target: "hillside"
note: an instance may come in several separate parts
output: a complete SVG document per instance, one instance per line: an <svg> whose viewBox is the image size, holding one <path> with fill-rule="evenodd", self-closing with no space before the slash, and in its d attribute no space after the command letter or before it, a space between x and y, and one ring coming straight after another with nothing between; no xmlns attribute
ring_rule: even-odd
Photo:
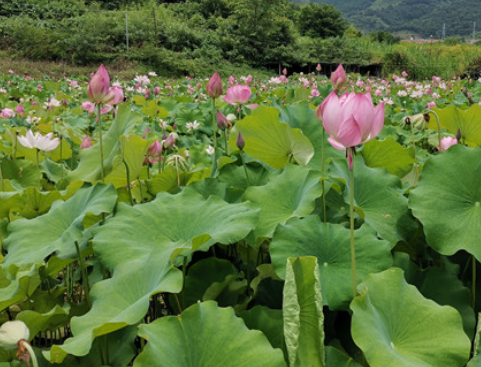
<svg viewBox="0 0 481 367"><path fill-rule="evenodd" d="M446 26L446 37L457 36L472 38L474 21L477 25L477 35L481 35L481 8L478 0L299 0L293 2L304 4L311 2L316 2L320 4L327 4L335 6L350 23L365 33L382 30L394 33L409 33L420 34L427 38L431 35L435 38L441 38L444 22Z"/></svg>

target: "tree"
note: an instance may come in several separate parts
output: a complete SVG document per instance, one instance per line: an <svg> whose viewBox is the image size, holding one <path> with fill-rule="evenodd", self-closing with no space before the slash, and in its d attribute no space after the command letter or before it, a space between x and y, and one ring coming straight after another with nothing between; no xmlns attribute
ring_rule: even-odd
<svg viewBox="0 0 481 367"><path fill-rule="evenodd" d="M384 31L378 31L369 34L370 39L372 40L380 43L395 44L400 42L400 38L397 38L393 36L390 32Z"/></svg>
<svg viewBox="0 0 481 367"><path fill-rule="evenodd" d="M311 3L301 7L298 17L297 24L299 30L302 35L312 37L326 38L330 37L341 36L345 32L349 25L347 21L341 17L341 13L333 6L324 4L320 5L316 3Z"/></svg>

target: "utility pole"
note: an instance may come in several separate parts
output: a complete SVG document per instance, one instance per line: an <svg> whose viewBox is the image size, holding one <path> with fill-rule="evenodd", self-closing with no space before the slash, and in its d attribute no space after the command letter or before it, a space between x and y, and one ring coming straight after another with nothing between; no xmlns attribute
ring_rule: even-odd
<svg viewBox="0 0 481 367"><path fill-rule="evenodd" d="M475 42L476 38L476 23L474 20L473 27L473 43Z"/></svg>
<svg viewBox="0 0 481 367"><path fill-rule="evenodd" d="M446 25L447 24L443 23L442 34L442 40L445 40L446 36Z"/></svg>

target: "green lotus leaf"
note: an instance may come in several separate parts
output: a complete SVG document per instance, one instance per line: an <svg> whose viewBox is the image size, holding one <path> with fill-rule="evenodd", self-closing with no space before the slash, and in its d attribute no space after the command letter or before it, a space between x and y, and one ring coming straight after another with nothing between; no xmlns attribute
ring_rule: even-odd
<svg viewBox="0 0 481 367"><path fill-rule="evenodd" d="M287 357L287 353L284 336L283 328L284 326L283 321L282 310L278 309L272 309L262 306L256 306L251 309L241 312L239 315L244 321L247 327L250 329L260 330L266 336L273 347L282 349L286 359Z"/></svg>
<svg viewBox="0 0 481 367"><path fill-rule="evenodd" d="M182 288L182 274L170 261L183 251L205 250L215 243L230 244L242 239L255 227L258 213L246 204L229 204L214 195L207 200L193 189L188 188L175 196L163 192L152 202L132 207L121 202L117 207L116 215L106 221L104 225L95 229L93 243L94 250L105 266L113 272L113 277L95 284L91 289L92 308L86 315L72 319L71 327L74 337L69 339L62 346L53 346L48 356L49 360L57 363L62 361L67 354L82 356L89 352L94 338L140 321L145 315L148 309L150 296L160 292L178 293Z"/></svg>
<svg viewBox="0 0 481 367"><path fill-rule="evenodd" d="M352 323L352 336L354 341L364 353L367 361L371 367L404 367L408 366L427 367L437 366L452 367L463 367L467 361L470 353L470 340L464 332L460 315L456 310L448 306L441 306L430 300L425 299L414 286L408 285L404 278L402 270L398 268L392 268L378 274L372 274L363 281L358 287L360 294L351 302L351 308L353 312Z"/></svg>
<svg viewBox="0 0 481 367"><path fill-rule="evenodd" d="M302 102L300 103L287 105L278 107L280 111L280 121L288 123L291 128L297 128L301 129L304 135L309 139L313 146L315 151L313 158L309 161L308 166L319 170L321 170L322 165L322 146L324 143L324 157L327 161L328 158L341 158L345 157L345 152L336 149L327 141L328 135L324 130L321 121L319 121L315 115L314 109L310 107L308 102Z"/></svg>
<svg viewBox="0 0 481 367"><path fill-rule="evenodd" d="M322 223L318 216L309 216L303 219L293 218L284 225L278 225L270 246L271 257L274 268L281 278L286 278L286 259L290 257L303 256L316 256L319 266L323 303L333 309L346 309L353 296L352 281L352 271L350 249L350 230L339 224ZM392 259L389 242L377 239L375 230L366 224L359 229L355 231L357 281L361 282L368 274L385 270L392 266Z"/></svg>
<svg viewBox="0 0 481 367"><path fill-rule="evenodd" d="M21 197L24 201L22 205L14 208L17 213L23 217L29 219L42 215L48 212L55 201L61 200L61 196L58 191L40 192L36 187L30 187L24 191Z"/></svg>
<svg viewBox="0 0 481 367"><path fill-rule="evenodd" d="M410 192L409 205L413 213L422 223L428 244L443 255L451 255L460 250L465 250L475 256L477 260L481 262L481 249L478 238L481 230L481 172L481 150L473 148L469 148L461 145L456 145L439 155L432 157L426 162L417 187Z"/></svg>
<svg viewBox="0 0 481 367"><path fill-rule="evenodd" d="M20 266L12 265L6 272L5 268L0 268L0 312L11 306L18 303L24 302L27 298L31 297L34 292L39 286L41 282L38 271L35 265L24 265Z"/></svg>
<svg viewBox="0 0 481 367"><path fill-rule="evenodd" d="M186 306L189 306L199 301L203 300L203 297L208 288L215 282L223 282L227 276L232 275L237 276L239 272L230 261L216 258L207 258L196 263L190 267L185 280L184 290Z"/></svg>
<svg viewBox="0 0 481 367"><path fill-rule="evenodd" d="M417 224L410 215L408 208L408 202L407 198L403 196L403 192L399 178L389 174L385 171L381 169L367 167L359 156L354 158L354 198L356 210L363 220L377 230L380 237L390 242L393 248L398 241L410 238L417 228ZM335 159L331 165L331 174L335 177L341 177L345 182L349 182L349 177L346 159L340 160ZM345 189L344 201L349 204L349 183Z"/></svg>
<svg viewBox="0 0 481 367"><path fill-rule="evenodd" d="M236 317L232 308L220 308L212 301L193 305L187 309L178 317L173 316L163 317L147 325L141 325L139 335L148 341L147 346L134 362L134 367L210 367L214 366L233 367L249 366L280 367L286 366L281 349L272 348L265 336L257 330L249 330L240 318Z"/></svg>
<svg viewBox="0 0 481 367"><path fill-rule="evenodd" d="M470 106L468 110L463 110L454 105L450 105L442 109L434 108L433 111L438 115L441 128L447 129L447 131L454 135L460 130L462 137L462 142L470 146L481 146L481 105L475 104ZM431 113L431 118L428 127L433 130L437 131L437 126L436 117Z"/></svg>
<svg viewBox="0 0 481 367"><path fill-rule="evenodd" d="M2 173L5 180L9 180L11 185L16 189L20 191L31 186L40 187L40 171L38 166L32 162L27 160L23 160L17 159L18 160L7 161L3 161L1 164Z"/></svg>
<svg viewBox="0 0 481 367"><path fill-rule="evenodd" d="M403 177L411 171L415 162L412 149L403 148L392 136L388 136L385 140L381 141L374 139L370 141L363 146L362 153L365 163L369 167L375 168L377 167L386 168L389 173L399 177Z"/></svg>
<svg viewBox="0 0 481 367"><path fill-rule="evenodd" d="M47 256L55 252L60 258L77 258L75 243L76 240L81 249L85 246L89 236L83 232L85 228L83 222L84 218L90 213L97 215L111 212L116 204L117 194L115 188L111 185L107 186L98 184L92 187L80 190L67 201L56 201L48 213L33 219L22 219L13 222L8 226L9 234L4 243L4 247L8 252L1 265L6 269L11 264L25 264L30 263L41 264Z"/></svg>
<svg viewBox="0 0 481 367"><path fill-rule="evenodd" d="M57 305L48 312L43 314L35 311L30 310L26 310L21 312L17 315L16 319L24 322L28 327L30 331L30 335L34 336L41 331L50 330L54 330L58 327L66 324L69 320L69 308L68 304L64 309L58 305Z"/></svg>
<svg viewBox="0 0 481 367"><path fill-rule="evenodd" d="M259 221L254 233L256 239L263 237L272 237L274 231L278 224L284 223L289 219L293 217L304 217L309 215L315 209L315 199L322 195L322 187L320 183L322 176L321 172L309 170L308 168L289 164L281 174L271 179L271 181L264 186L256 187L249 187L246 191L243 199L251 202L254 207L260 208Z"/></svg>
<svg viewBox="0 0 481 367"><path fill-rule="evenodd" d="M326 349L326 367L363 367L346 354L336 348L330 346L326 346L325 351Z"/></svg>
<svg viewBox="0 0 481 367"><path fill-rule="evenodd" d="M317 258L309 256L295 258L289 257L286 262L286 280L284 288L283 303L284 335L288 354L289 366L294 367L306 366L319 367L325 367L324 334L324 320L319 272Z"/></svg>
<svg viewBox="0 0 481 367"><path fill-rule="evenodd" d="M103 146L104 166L105 174L111 171L114 158L121 154L121 148L119 140L120 136L126 135L134 128L136 123L142 118L139 115L131 111L129 105L120 105L116 117L107 133L103 134ZM89 182L93 182L99 180L101 175L100 170L100 144L96 144L91 147L80 151L80 161L78 167L68 175L68 181L82 180Z"/></svg>
<svg viewBox="0 0 481 367"><path fill-rule="evenodd" d="M229 137L229 145L232 152L237 151L236 142L239 131L244 138L245 142L244 152L254 158L256 158L270 165L275 168L282 168L293 159L300 165L307 165L314 154L314 149L308 138L304 135L300 129L293 129L287 124L279 121L279 111L271 107L259 106L252 114L241 120L237 121Z"/></svg>
<svg viewBox="0 0 481 367"><path fill-rule="evenodd" d="M149 146L149 142L141 137L136 135L131 135L127 136L123 136L119 137L120 151L120 155L115 157L112 163L112 170L105 178L105 182L110 182L117 188L127 186L127 169L125 165L127 163L130 184L141 177L141 171L146 152Z"/></svg>

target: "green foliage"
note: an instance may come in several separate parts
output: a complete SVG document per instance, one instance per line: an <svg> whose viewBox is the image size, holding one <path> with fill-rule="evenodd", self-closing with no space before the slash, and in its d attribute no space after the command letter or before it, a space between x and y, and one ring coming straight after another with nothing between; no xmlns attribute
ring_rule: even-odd
<svg viewBox="0 0 481 367"><path fill-rule="evenodd" d="M348 29L348 24L345 19L341 18L341 14L334 6L322 4L311 3L302 7L298 15L298 24L299 30L302 35L314 38L323 38L339 36L343 34Z"/></svg>

